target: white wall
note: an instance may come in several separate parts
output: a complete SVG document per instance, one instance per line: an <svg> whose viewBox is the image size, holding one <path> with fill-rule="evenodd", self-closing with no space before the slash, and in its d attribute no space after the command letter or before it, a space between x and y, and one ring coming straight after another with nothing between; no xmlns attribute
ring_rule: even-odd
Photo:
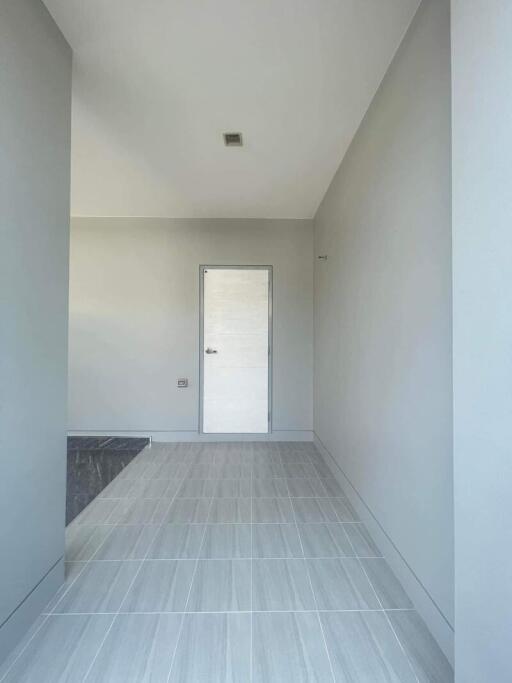
<svg viewBox="0 0 512 683"><path fill-rule="evenodd" d="M461 683L507 683L512 680L512 332L512 3L508 0L452 1L453 117L454 398L455 525L456 541L456 680Z"/></svg>
<svg viewBox="0 0 512 683"><path fill-rule="evenodd" d="M62 580L63 570L66 457L66 407L70 128L71 88L71 51L40 0L0 0L0 405L0 662L43 608Z"/></svg>
<svg viewBox="0 0 512 683"><path fill-rule="evenodd" d="M260 264L274 266L274 324L273 427L277 436L285 437L288 430L312 430L313 288L313 234L311 220L186 220L130 218L76 218L72 221L70 278L69 405L69 426L71 430L152 432L158 439L191 438L198 428L198 392L199 264ZM189 377L189 389L176 389L177 377Z"/></svg>
<svg viewBox="0 0 512 683"><path fill-rule="evenodd" d="M315 254L328 256L328 261L315 260L315 432L367 505L396 555L395 569L401 574L417 605L449 657L453 636L453 519L452 436L450 150L450 24L448 0L424 0L366 116L317 213L315 228Z"/></svg>

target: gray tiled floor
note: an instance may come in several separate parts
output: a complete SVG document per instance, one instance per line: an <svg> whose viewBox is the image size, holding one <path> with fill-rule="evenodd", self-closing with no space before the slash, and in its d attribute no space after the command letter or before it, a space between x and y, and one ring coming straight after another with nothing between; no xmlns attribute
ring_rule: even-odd
<svg viewBox="0 0 512 683"><path fill-rule="evenodd" d="M67 581L22 644L0 672L0 681L7 683L113 683L119 682L204 683L340 682L369 683L451 683L452 670L334 478L311 443L220 443L216 444L156 444L145 449L67 529Z"/></svg>

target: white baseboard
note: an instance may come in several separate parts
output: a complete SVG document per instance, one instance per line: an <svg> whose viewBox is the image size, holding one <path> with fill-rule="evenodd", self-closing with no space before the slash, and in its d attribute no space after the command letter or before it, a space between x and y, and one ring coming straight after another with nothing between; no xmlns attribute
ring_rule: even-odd
<svg viewBox="0 0 512 683"><path fill-rule="evenodd" d="M314 434L312 430L293 429L289 430L274 430L268 434L201 434L197 431L187 430L180 431L170 430L117 430L113 429L87 430L80 430L74 429L68 431L68 436L98 436L141 437L151 438L155 442L204 442L249 441L289 441L293 442L304 441L312 442Z"/></svg>
<svg viewBox="0 0 512 683"><path fill-rule="evenodd" d="M64 581L64 559L60 558L40 581L24 599L0 627L0 664L8 665L11 658L16 655L17 646L60 587ZM3 676L0 671L0 679Z"/></svg>
<svg viewBox="0 0 512 683"><path fill-rule="evenodd" d="M385 557L390 566L408 594L416 609L423 619L450 663L454 667L454 629L421 582L372 512L362 497L331 454L314 432L314 442L316 447L321 454L358 514L366 526L371 536Z"/></svg>

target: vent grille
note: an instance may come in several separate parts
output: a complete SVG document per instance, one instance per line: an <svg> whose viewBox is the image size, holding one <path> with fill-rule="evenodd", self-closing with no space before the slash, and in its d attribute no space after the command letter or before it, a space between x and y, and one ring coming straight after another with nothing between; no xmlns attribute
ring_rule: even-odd
<svg viewBox="0 0 512 683"><path fill-rule="evenodd" d="M242 134L238 132L227 132L223 134L225 146L243 146Z"/></svg>

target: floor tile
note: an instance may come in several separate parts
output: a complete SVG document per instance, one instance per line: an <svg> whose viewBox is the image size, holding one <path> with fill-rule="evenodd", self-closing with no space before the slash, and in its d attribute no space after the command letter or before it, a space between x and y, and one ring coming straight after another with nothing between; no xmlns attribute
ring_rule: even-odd
<svg viewBox="0 0 512 683"><path fill-rule="evenodd" d="M210 479L185 479L182 483L176 494L176 498L211 498L214 492L215 486L215 481Z"/></svg>
<svg viewBox="0 0 512 683"><path fill-rule="evenodd" d="M251 676L250 668L251 636L251 614L186 614L184 620L183 627L175 656L169 683L249 683Z"/></svg>
<svg viewBox="0 0 512 683"><path fill-rule="evenodd" d="M333 680L329 661L317 613L254 613L253 618L253 683L327 683Z"/></svg>
<svg viewBox="0 0 512 683"><path fill-rule="evenodd" d="M116 481L121 481L121 480L133 483L141 478L141 474L137 474L137 472L130 469L130 464L123 469L121 471L116 477ZM147 467L147 462L142 463L136 462L139 467L140 472L142 473L143 468Z"/></svg>
<svg viewBox="0 0 512 683"><path fill-rule="evenodd" d="M454 677L452 668L420 617L413 611L394 611L387 614L410 661L420 683L453 683Z"/></svg>
<svg viewBox="0 0 512 683"><path fill-rule="evenodd" d="M186 462L190 465L211 465L213 462L213 454L210 450L210 445L203 447L202 446L197 450L182 454L182 462Z"/></svg>
<svg viewBox="0 0 512 683"><path fill-rule="evenodd" d="M164 519L164 523L205 523L208 518L210 506L210 500L206 499L175 499L172 503Z"/></svg>
<svg viewBox="0 0 512 683"><path fill-rule="evenodd" d="M183 462L179 463L175 474L171 475L171 478L186 478L190 470L191 464L188 458L184 458Z"/></svg>
<svg viewBox="0 0 512 683"><path fill-rule="evenodd" d="M251 465L247 464L226 464L222 465L214 465L211 469L209 474L210 478L217 479L226 479L245 478L250 480L252 473Z"/></svg>
<svg viewBox="0 0 512 683"><path fill-rule="evenodd" d="M122 500L111 516L110 521L117 524L157 524L161 522L163 515L169 504L169 500L165 499L144 499L134 498Z"/></svg>
<svg viewBox="0 0 512 683"><path fill-rule="evenodd" d="M308 463L288 463L283 465L284 470L286 478L314 478L317 476L316 471L312 465Z"/></svg>
<svg viewBox="0 0 512 683"><path fill-rule="evenodd" d="M74 523L78 525L90 524L93 525L113 523L111 520L112 514L121 503L122 503L123 499L104 499L96 498L75 518Z"/></svg>
<svg viewBox="0 0 512 683"><path fill-rule="evenodd" d="M257 611L306 610L315 610L315 604L308 576L307 568L304 560L298 559L254 559L253 564L253 609Z"/></svg>
<svg viewBox="0 0 512 683"><path fill-rule="evenodd" d="M135 469L129 470L129 466L118 476L123 476L123 475L127 478L133 478L138 479L142 478L146 479L153 478L158 478L158 473L161 468L163 463L160 461L155 461L153 460L144 464L144 467L142 467L138 470ZM135 463L141 465L143 463Z"/></svg>
<svg viewBox="0 0 512 683"><path fill-rule="evenodd" d="M319 610L342 610L379 609L380 605L357 559L347 558L345 559L315 559L307 560L313 590Z"/></svg>
<svg viewBox="0 0 512 683"><path fill-rule="evenodd" d="M54 608L54 613L97 613L104 612L108 613L115 612L119 609L124 596L139 568L140 562L135 561L129 562L91 562L87 565Z"/></svg>
<svg viewBox="0 0 512 683"><path fill-rule="evenodd" d="M183 615L171 614L122 614L117 616L87 678L85 683L167 683L168 677L180 630Z"/></svg>
<svg viewBox="0 0 512 683"><path fill-rule="evenodd" d="M329 500L324 498L293 498L292 503L296 518L298 523L337 522L338 520L336 513Z"/></svg>
<svg viewBox="0 0 512 683"><path fill-rule="evenodd" d="M192 465L189 469L186 474L186 479L194 479L199 480L206 479L210 478L211 462L207 462L205 463L200 463Z"/></svg>
<svg viewBox="0 0 512 683"><path fill-rule="evenodd" d="M290 452L292 453L282 453L280 456L282 464L291 463L309 463L310 461L308 454L299 452L294 452L296 453Z"/></svg>
<svg viewBox="0 0 512 683"><path fill-rule="evenodd" d="M47 619L47 615L41 613L28 629L17 643L13 649L12 648L0 664L0 681L3 682L4 678L18 659L23 653L28 646L34 636L35 636Z"/></svg>
<svg viewBox="0 0 512 683"><path fill-rule="evenodd" d="M158 529L148 553L147 559L198 559L200 550L205 528L204 524L165 524Z"/></svg>
<svg viewBox="0 0 512 683"><path fill-rule="evenodd" d="M286 481L290 497L305 497L309 498L322 497L327 497L327 494L320 481L318 478L288 478Z"/></svg>
<svg viewBox="0 0 512 683"><path fill-rule="evenodd" d="M298 527L304 551L304 556L313 558L346 557L354 556L354 552L346 535L343 526L337 523L331 523L327 524L299 524Z"/></svg>
<svg viewBox="0 0 512 683"><path fill-rule="evenodd" d="M339 521L342 522L348 522L359 521L359 518L356 512L348 500L344 498L338 497L340 498L330 498L329 501L335 510Z"/></svg>
<svg viewBox="0 0 512 683"><path fill-rule="evenodd" d="M303 558L301 542L295 524L257 524L253 525L252 536L252 556L255 558Z"/></svg>
<svg viewBox="0 0 512 683"><path fill-rule="evenodd" d="M148 465L142 474L142 478L168 479L181 478L185 476L190 468L190 465L173 462L165 462L163 463L153 463Z"/></svg>
<svg viewBox="0 0 512 683"><path fill-rule="evenodd" d="M46 606L43 611L44 614L48 614L54 611L55 607L63 596L82 572L87 566L87 562L65 562L64 569L64 581L56 593Z"/></svg>
<svg viewBox="0 0 512 683"><path fill-rule="evenodd" d="M344 529L358 557L382 557L382 554L370 536L364 525L359 523L344 524Z"/></svg>
<svg viewBox="0 0 512 683"><path fill-rule="evenodd" d="M214 454L212 462L213 467L217 468L228 467L240 467L244 466L249 468L251 464L249 457L239 454L228 454L222 455Z"/></svg>
<svg viewBox="0 0 512 683"><path fill-rule="evenodd" d="M253 465L275 465L279 468L282 464L282 461L280 457L277 453L259 453L253 455L252 461Z"/></svg>
<svg viewBox="0 0 512 683"><path fill-rule="evenodd" d="M133 489L134 483L132 480L122 479L116 478L102 490L98 496L98 498L109 498L116 499L128 497L130 495L130 491Z"/></svg>
<svg viewBox="0 0 512 683"><path fill-rule="evenodd" d="M280 464L266 463L253 464L252 473L253 478L285 478L285 473L284 466Z"/></svg>
<svg viewBox="0 0 512 683"><path fill-rule="evenodd" d="M150 499L155 498L160 498L165 496L171 480L163 479L140 479L139 481L133 482L133 485L129 493L129 497L138 498L146 498Z"/></svg>
<svg viewBox="0 0 512 683"><path fill-rule="evenodd" d="M252 502L252 513L253 523L293 523L295 519L290 499L286 498L254 498Z"/></svg>
<svg viewBox="0 0 512 683"><path fill-rule="evenodd" d="M210 514L208 520L209 523L251 523L251 500L247 498L214 498L211 505Z"/></svg>
<svg viewBox="0 0 512 683"><path fill-rule="evenodd" d="M33 683L37 682L60 683L82 683L98 649L113 620L113 615L69 615L69 616L49 616L3 679L3 683Z"/></svg>
<svg viewBox="0 0 512 683"><path fill-rule="evenodd" d="M216 498L247 498L251 496L251 479L240 478L238 479L222 479L214 480L215 487L213 495Z"/></svg>
<svg viewBox="0 0 512 683"><path fill-rule="evenodd" d="M321 478L321 482L329 497L345 497L344 491L341 486L334 477L331 476L327 478Z"/></svg>
<svg viewBox="0 0 512 683"><path fill-rule="evenodd" d="M197 569L194 578L187 607L187 612L212 612L249 611L251 607L251 560L200 560L197 565Z"/></svg>
<svg viewBox="0 0 512 683"><path fill-rule="evenodd" d="M66 561L85 561L90 559L95 553L112 531L114 527L107 525L87 525L71 524L66 529Z"/></svg>
<svg viewBox="0 0 512 683"><path fill-rule="evenodd" d="M252 479L252 496L262 498L283 497L288 497L288 490L285 478L264 478L262 479Z"/></svg>
<svg viewBox="0 0 512 683"><path fill-rule="evenodd" d="M121 612L175 612L184 611L195 567L196 560L147 560L143 564L121 607Z"/></svg>
<svg viewBox="0 0 512 683"><path fill-rule="evenodd" d="M251 557L251 524L208 524L201 552L201 557L207 559L226 559L247 558Z"/></svg>
<svg viewBox="0 0 512 683"><path fill-rule="evenodd" d="M108 537L94 556L94 561L103 560L133 560L144 559L157 530L157 527L152 525L130 525L126 526L118 526L114 527Z"/></svg>
<svg viewBox="0 0 512 683"><path fill-rule="evenodd" d="M364 569L380 601L385 609L409 609L413 607L412 602L384 559L362 559L361 562Z"/></svg>
<svg viewBox="0 0 512 683"><path fill-rule="evenodd" d="M410 665L390 627L383 612L325 612L320 614L328 649L335 674L335 682L402 683L415 683L416 679Z"/></svg>
<svg viewBox="0 0 512 683"><path fill-rule="evenodd" d="M178 490L181 485L182 479L168 479L167 482L167 487L164 492L163 497L169 499L174 498Z"/></svg>
<svg viewBox="0 0 512 683"><path fill-rule="evenodd" d="M320 462L314 462L313 465L317 474L319 477L328 479L333 477L333 473L325 463L322 461Z"/></svg>

